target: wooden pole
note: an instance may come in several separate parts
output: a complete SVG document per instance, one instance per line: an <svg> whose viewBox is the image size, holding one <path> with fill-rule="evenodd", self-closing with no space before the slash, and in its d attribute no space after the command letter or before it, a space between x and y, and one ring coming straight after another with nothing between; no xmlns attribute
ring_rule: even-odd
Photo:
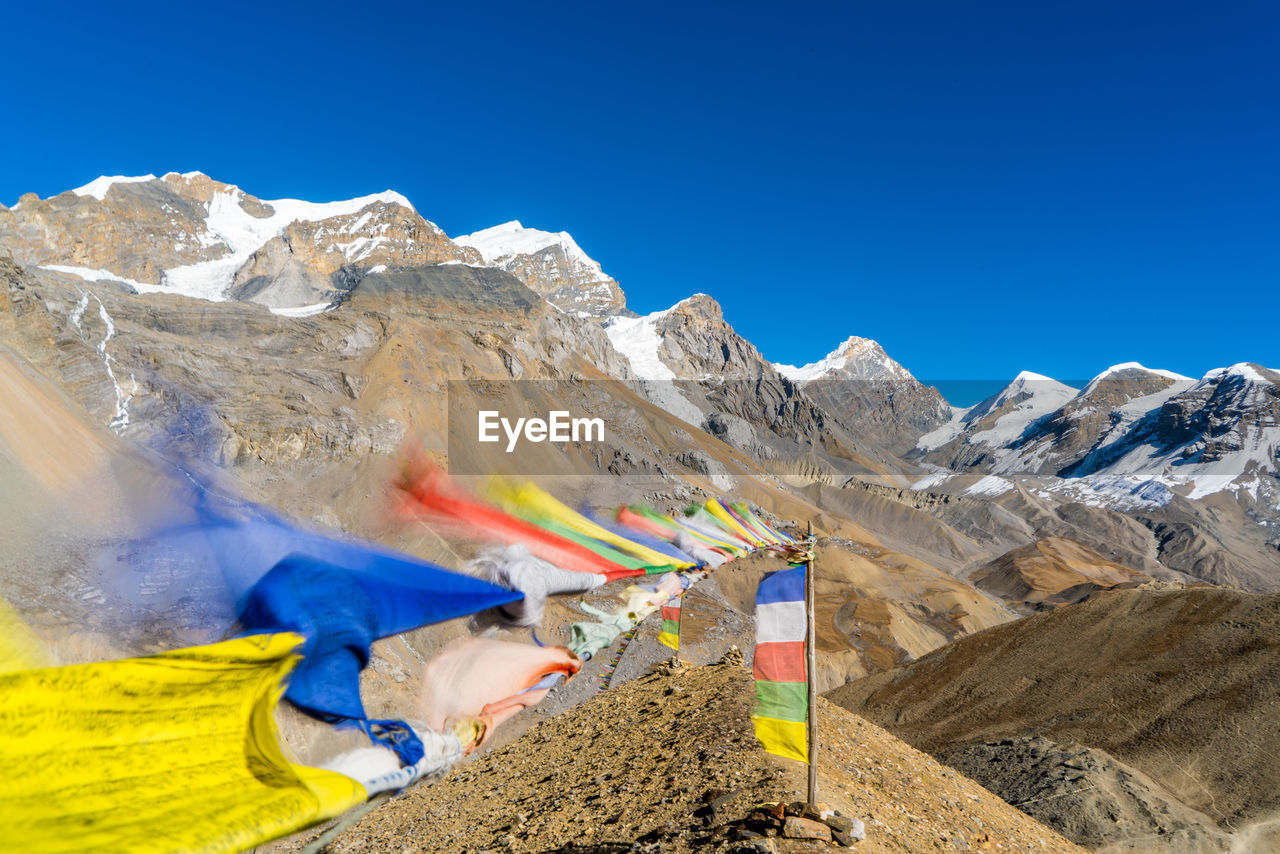
<svg viewBox="0 0 1280 854"><path fill-rule="evenodd" d="M808 793L807 802L810 807L816 807L817 799L817 742L816 709L817 694L816 689L816 632L814 582L814 561L812 556L815 546L812 522L808 522L808 546L811 558L807 561L805 577L805 599L807 626L806 639L807 725L808 773Z"/></svg>

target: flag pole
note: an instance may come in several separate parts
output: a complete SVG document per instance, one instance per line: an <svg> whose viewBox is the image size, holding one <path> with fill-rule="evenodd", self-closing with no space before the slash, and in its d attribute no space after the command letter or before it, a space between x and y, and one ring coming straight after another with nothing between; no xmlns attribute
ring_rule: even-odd
<svg viewBox="0 0 1280 854"><path fill-rule="evenodd" d="M805 604L807 624L806 640L807 723L808 781L808 806L816 808L817 798L817 775L816 762L817 756L816 697L816 648L814 578L814 558L815 544L811 519L808 523L808 557L805 575Z"/></svg>

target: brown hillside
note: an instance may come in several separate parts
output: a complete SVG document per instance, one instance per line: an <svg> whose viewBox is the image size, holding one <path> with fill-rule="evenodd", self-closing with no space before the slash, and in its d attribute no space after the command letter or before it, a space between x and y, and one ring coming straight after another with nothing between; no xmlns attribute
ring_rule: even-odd
<svg viewBox="0 0 1280 854"><path fill-rule="evenodd" d="M1149 576L1111 560L1078 542L1062 537L1045 537L1035 542L1009 552L983 566L968 578L979 587L1011 603L1031 608L1042 609L1083 600L1097 591L1135 585L1151 580Z"/></svg>
<svg viewBox="0 0 1280 854"><path fill-rule="evenodd" d="M1103 593L1090 600L970 635L906 666L852 683L828 693L829 699L888 728L917 747L933 753L964 745L1028 735L1101 748L1150 776L1188 806L1230 827L1280 811L1280 675L1280 594L1258 595L1223 589L1131 590Z"/></svg>

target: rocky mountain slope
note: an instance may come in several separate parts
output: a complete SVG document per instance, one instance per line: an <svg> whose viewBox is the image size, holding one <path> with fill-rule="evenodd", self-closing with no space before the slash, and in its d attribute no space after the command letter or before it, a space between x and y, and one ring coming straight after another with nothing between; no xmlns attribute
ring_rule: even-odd
<svg viewBox="0 0 1280 854"><path fill-rule="evenodd" d="M807 477L831 477L858 472L896 473L904 463L877 442L875 437L857 434L783 375L725 320L721 305L707 294L697 294L666 310L641 317L613 317L603 326L615 348L627 358L651 400L691 423L696 423L729 444L764 462L767 468L780 474Z"/></svg>
<svg viewBox="0 0 1280 854"><path fill-rule="evenodd" d="M1023 374L998 394L969 409L957 411L950 422L921 437L908 457L932 469L930 474L913 482L913 489L933 493L983 496L1011 509L1032 502L1080 504L1119 512L1149 529L1149 546L1125 556L1127 564L1160 578L1145 561L1152 558L1165 568L1196 579L1273 591L1280 574L1280 374L1250 363L1211 371L1198 381L1129 363L1106 370L1078 391L1047 378Z"/></svg>
<svg viewBox="0 0 1280 854"><path fill-rule="evenodd" d="M386 850L435 851L587 852L695 851L798 852L842 850L830 840L831 829L816 822L796 827L819 838L789 838L782 820L755 806L769 802L786 804L803 797L804 768L762 752L754 738L749 717L753 691L749 672L737 663L690 668L676 665L601 694L568 713L541 723L516 741L461 766L437 785L419 787L379 808L340 835L327 850L338 852ZM866 852L945 850L1075 852L1082 850L958 774L845 710L822 702L818 710L824 725L819 781L821 797L832 809L863 824L866 839L852 846ZM277 851L299 851L308 836L272 848Z"/></svg>
<svg viewBox="0 0 1280 854"><path fill-rule="evenodd" d="M252 301L282 312L317 311L341 301L365 273L386 268L461 263L508 271L560 309L576 316L610 315L626 310L622 289L564 232L553 234L508 223L451 241L439 227L420 216L407 199L393 191L332 203L261 199L198 172L135 177L105 177L45 200L28 193L11 209L0 205L0 242L21 265L48 267L90 281L118 281L144 293L173 293L202 299Z"/></svg>
<svg viewBox="0 0 1280 854"><path fill-rule="evenodd" d="M829 699L884 726L917 747L938 755L973 745L1034 736L1101 749L1149 777L1186 808L1205 814L1225 832L1241 831L1280 813L1280 760L1269 747L1280 737L1280 720L1274 713L1280 690L1280 595L1257 595L1209 588L1120 590L971 635L903 667L851 683L828 694ZM1129 850L1168 850L1154 844Z"/></svg>
<svg viewBox="0 0 1280 854"><path fill-rule="evenodd" d="M985 465L984 471L995 466L987 460L989 455L997 454L1026 430L1073 398L1078 390L1042 375L1024 370L1000 392L967 409L956 411L947 423L921 436L917 442L917 448L931 453L925 459L949 469L962 470Z"/></svg>

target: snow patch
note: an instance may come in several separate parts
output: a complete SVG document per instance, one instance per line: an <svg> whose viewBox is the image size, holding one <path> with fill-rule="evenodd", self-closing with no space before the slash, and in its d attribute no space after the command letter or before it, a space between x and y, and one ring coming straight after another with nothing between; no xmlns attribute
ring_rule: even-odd
<svg viewBox="0 0 1280 854"><path fill-rule="evenodd" d="M920 437L917 441L916 448L923 451L930 451L943 446L962 434L967 425L966 416L970 409L952 406L950 420Z"/></svg>
<svg viewBox="0 0 1280 854"><path fill-rule="evenodd" d="M322 313L334 307L333 302L325 302L310 305L294 307L270 307L269 310L274 314L287 317L295 318L299 318L311 316Z"/></svg>
<svg viewBox="0 0 1280 854"><path fill-rule="evenodd" d="M143 176L101 176L83 186L76 188L71 191L78 196L95 198L99 201L103 201L110 187L116 184L127 183L139 183L157 180L156 175L148 174Z"/></svg>
<svg viewBox="0 0 1280 854"><path fill-rule="evenodd" d="M1149 509L1163 507L1173 500L1174 494L1169 488L1170 480L1129 475L1095 474L1077 478L1057 479L1046 487L1045 492L1090 506L1120 510Z"/></svg>
<svg viewBox="0 0 1280 854"><path fill-rule="evenodd" d="M656 329L656 325L668 312L662 311L636 318L612 317L603 326L615 349L628 358L634 371L641 379L670 381L676 379L676 374L658 357L662 340Z"/></svg>
<svg viewBox="0 0 1280 854"><path fill-rule="evenodd" d="M656 329L657 323L673 309L668 309L637 318L615 316L604 322L603 328L616 350L628 359L636 376L643 381L647 398L666 411L694 426L701 427L705 416L702 411L685 397L674 383L677 378L674 372L662 362L659 353L662 340Z"/></svg>
<svg viewBox="0 0 1280 854"><path fill-rule="evenodd" d="M102 269L94 269L64 265L41 265L40 269L77 276L87 282L112 281L118 282L128 285L141 293L147 288L154 289L158 286L144 284Z"/></svg>
<svg viewBox="0 0 1280 854"><path fill-rule="evenodd" d="M113 358L108 350L108 345L116 331L113 320L107 311L103 302L94 292L82 290L80 300L69 316L70 323L83 335L83 318L91 298L98 303L98 315L104 326L104 336L94 349L103 363L114 390L116 399L116 408L108 427L119 434L129 425L128 405L134 394L133 390L126 393L117 379L113 366ZM134 390L137 386L136 378L131 373L129 382Z"/></svg>
<svg viewBox="0 0 1280 854"><path fill-rule="evenodd" d="M993 497L1001 495L1013 489L1014 484L1003 478L992 475L988 475L975 482L965 489L963 494L974 496L982 496Z"/></svg>
<svg viewBox="0 0 1280 854"><path fill-rule="evenodd" d="M950 481L956 474L949 472L934 472L923 477L911 484L910 487L913 491L926 491L944 485Z"/></svg>

